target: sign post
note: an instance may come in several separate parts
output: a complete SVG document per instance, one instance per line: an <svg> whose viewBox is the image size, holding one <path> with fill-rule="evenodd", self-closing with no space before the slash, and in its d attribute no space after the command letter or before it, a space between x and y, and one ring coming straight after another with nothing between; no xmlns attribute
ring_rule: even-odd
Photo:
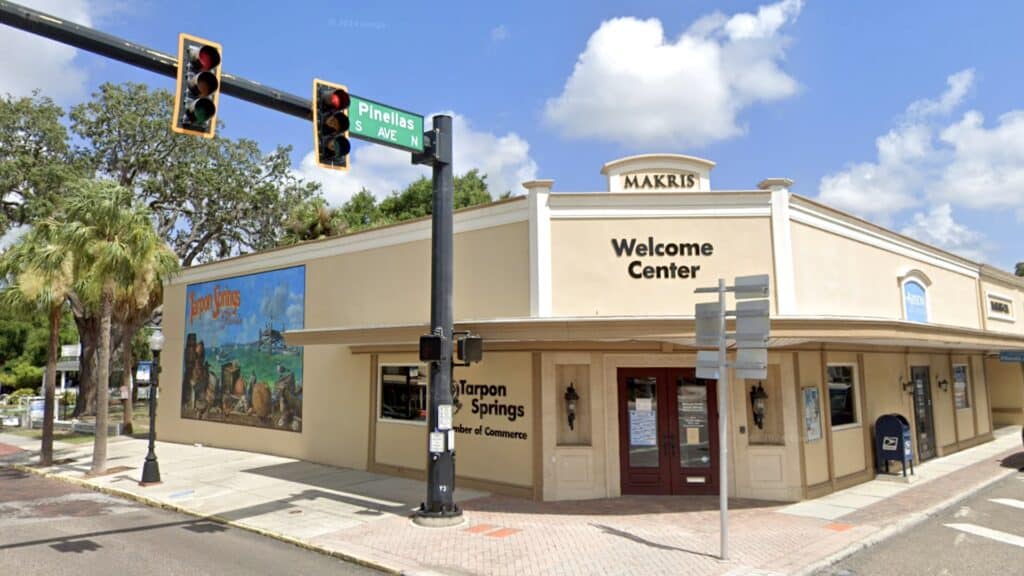
<svg viewBox="0 0 1024 576"><path fill-rule="evenodd" d="M736 277L734 286L727 286L724 279L719 279L717 287L696 288L695 293L718 293L718 303L696 303L696 340L698 346L717 346L717 351L698 351L697 366L697 377L718 380L720 492L720 558L724 560L728 557L728 444L727 440L730 384L728 368L735 369L737 378L762 379L767 378L767 349L769 329L769 275ZM735 341L737 353L735 362L727 362L727 346L730 339ZM735 300L740 300L735 311L726 310L726 294L733 292ZM726 333L726 318L730 316L736 318L736 333Z"/></svg>

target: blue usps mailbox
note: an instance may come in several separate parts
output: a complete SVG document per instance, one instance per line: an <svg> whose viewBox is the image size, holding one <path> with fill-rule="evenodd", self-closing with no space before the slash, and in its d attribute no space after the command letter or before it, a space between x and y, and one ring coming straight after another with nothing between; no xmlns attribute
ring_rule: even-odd
<svg viewBox="0 0 1024 576"><path fill-rule="evenodd" d="M901 414L888 414L877 418L875 426L875 446L876 468L880 473L884 462L886 474L889 472L889 460L901 460L903 471L903 476L906 476L908 462L913 475L913 463L912 448L909 422Z"/></svg>

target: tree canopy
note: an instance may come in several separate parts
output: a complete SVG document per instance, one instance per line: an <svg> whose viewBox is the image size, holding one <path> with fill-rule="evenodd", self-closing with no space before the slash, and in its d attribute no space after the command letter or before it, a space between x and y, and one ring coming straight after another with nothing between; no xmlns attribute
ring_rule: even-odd
<svg viewBox="0 0 1024 576"><path fill-rule="evenodd" d="M158 234L166 239L184 266L273 247L284 234L287 216L291 208L314 197L320 188L318 184L302 180L291 170L290 147L280 146L266 155L253 140L218 137L207 139L173 133L168 127L172 112L172 95L164 90L151 91L143 84L102 84L89 102L73 107L71 111L71 131L84 142L76 151L91 168L130 190L148 205L155 220Z"/></svg>
<svg viewBox="0 0 1024 576"><path fill-rule="evenodd" d="M48 215L53 205L53 199L68 180L76 176L81 166L75 162L69 146L67 130L61 122L64 111L49 99L36 94L31 97L13 98L9 95L0 99L0 235L6 233L11 227L26 224L39 217Z"/></svg>
<svg viewBox="0 0 1024 576"><path fill-rule="evenodd" d="M356 231L432 215L432 198L433 192L431 180L421 177L401 191L394 191L379 202L371 191L364 188L354 195L339 208L330 208L322 198L315 197L295 207L290 214L288 229L280 243L284 245ZM454 208L459 209L491 202L492 198L487 188L486 176L475 169L454 178ZM502 198L511 196L505 193Z"/></svg>

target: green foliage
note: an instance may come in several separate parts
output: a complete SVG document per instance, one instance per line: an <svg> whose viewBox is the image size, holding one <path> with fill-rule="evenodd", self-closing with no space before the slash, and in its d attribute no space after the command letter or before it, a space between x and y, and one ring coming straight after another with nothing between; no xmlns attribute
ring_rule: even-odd
<svg viewBox="0 0 1024 576"><path fill-rule="evenodd" d="M39 386L42 379L42 368L46 361L49 330L45 313L4 305L0 309L0 383L7 387L16 387L20 385ZM64 311L59 341L63 344L77 343L78 336L69 311ZM34 368L39 375L35 376Z"/></svg>
<svg viewBox="0 0 1024 576"><path fill-rule="evenodd" d="M431 180L422 177L409 185L401 192L396 191L378 203L373 194L364 187L339 208L331 209L322 198L316 197L295 207L290 214L285 234L279 243L285 245L357 231L432 215L433 188ZM487 189L486 177L474 169L454 179L454 208L459 209L491 202L492 198ZM510 193L505 193L502 198L510 197Z"/></svg>
<svg viewBox="0 0 1024 576"><path fill-rule="evenodd" d="M31 97L13 99L9 94L0 99L0 234L6 233L11 226L24 224L50 211L65 182L77 175L80 166L74 162L67 141L67 132L61 121L63 110L48 98L35 94Z"/></svg>
<svg viewBox="0 0 1024 576"><path fill-rule="evenodd" d="M1017 262L1015 268L1015 275L1024 277L1024 262Z"/></svg>
<svg viewBox="0 0 1024 576"><path fill-rule="evenodd" d="M35 389L25 386L27 387L20 387L9 395L8 400L8 405L15 405L19 403L22 398L26 398L38 395Z"/></svg>
<svg viewBox="0 0 1024 576"><path fill-rule="evenodd" d="M0 385L6 388L22 389L27 388L31 390L33 394L42 386L43 372L43 368L32 364L28 362L23 358L18 358L14 362L6 363L0 373Z"/></svg>
<svg viewBox="0 0 1024 576"><path fill-rule="evenodd" d="M285 245L295 244L300 242L335 236L342 233L347 228L347 221L343 216L341 210L330 208L322 197L315 197L300 204L292 209L280 244Z"/></svg>
<svg viewBox="0 0 1024 576"><path fill-rule="evenodd" d="M367 228L381 222L383 217L375 198L371 192L364 187L356 194L351 197L341 208L341 214L346 222L348 230L355 231Z"/></svg>
<svg viewBox="0 0 1024 576"><path fill-rule="evenodd" d="M302 181L291 168L290 147L280 147L265 155L255 141L218 137L211 140L173 133L168 129L173 97L167 90L149 90L143 83L103 84L90 101L71 110L72 132L87 143L79 150L92 168L130 190L150 206L160 236L168 242L184 266L271 247L282 237L289 209L318 194L318 184Z"/></svg>
<svg viewBox="0 0 1024 576"><path fill-rule="evenodd" d="M492 202L492 198L488 191L488 187L486 181L486 175L480 175L477 169L473 169L460 177L456 177L454 183L454 205L455 209L459 209Z"/></svg>
<svg viewBox="0 0 1024 576"><path fill-rule="evenodd" d="M395 192L380 202L379 209L382 218L396 222L428 216L432 214L433 189L431 180L421 177L401 192ZM491 202L492 198L487 190L486 175L481 176L475 168L462 176L456 176L453 183L454 191L454 209L459 209Z"/></svg>

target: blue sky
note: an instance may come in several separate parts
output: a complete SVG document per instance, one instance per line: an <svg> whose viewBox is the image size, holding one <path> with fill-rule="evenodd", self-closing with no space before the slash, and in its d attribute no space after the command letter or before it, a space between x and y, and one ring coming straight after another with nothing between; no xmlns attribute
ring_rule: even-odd
<svg viewBox="0 0 1024 576"><path fill-rule="evenodd" d="M427 115L443 111L456 114L456 172L480 167L499 193L531 178L554 178L556 191L599 191L606 187L599 168L609 160L634 153L679 152L717 161L712 177L715 189L751 189L764 177L792 177L794 191L961 254L1008 269L1024 258L1024 245L1018 233L1024 221L1024 104L1019 56L1024 50L1024 3L988 2L982 10L969 4L937 1L627 2L346 2L25 0L30 4L170 54L181 31L222 42L224 70L292 93L308 95L314 76L347 84L354 93ZM255 139L266 149L290 143L296 172L321 181L329 199L338 203L364 184L381 197L426 171L408 165L408 155L357 142L349 175L320 171L310 165L311 124L224 96L218 111L229 136ZM38 85L64 105L83 101L100 82L134 80L172 89L172 80L0 28L0 42L9 47L0 68L0 91L21 94Z"/></svg>

